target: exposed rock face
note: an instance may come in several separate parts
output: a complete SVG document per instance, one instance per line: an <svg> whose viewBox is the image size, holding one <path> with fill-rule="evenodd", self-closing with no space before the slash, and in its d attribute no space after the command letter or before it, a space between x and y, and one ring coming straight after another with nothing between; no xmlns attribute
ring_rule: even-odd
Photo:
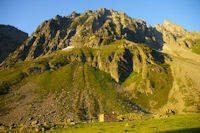
<svg viewBox="0 0 200 133"><path fill-rule="evenodd" d="M7 25L0 25L0 63L11 53L15 51L28 37L28 34L17 29L17 28Z"/></svg>
<svg viewBox="0 0 200 133"><path fill-rule="evenodd" d="M165 27L165 30L175 35L176 36L184 36L187 32L185 29L178 25L174 23L167 20L165 20L163 25L162 26L164 29Z"/></svg>
<svg viewBox="0 0 200 133"><path fill-rule="evenodd" d="M124 13L120 12L116 12L110 9L102 8L96 11L86 11L85 13L79 14L75 13L75 12L68 16L62 17L58 15L53 19L43 22L37 29L30 37L30 38L10 57L16 61L34 59L41 56L52 53L57 50L65 48L66 46L73 45L77 47L83 46L94 47L100 47L108 44L116 40L122 39L126 39L138 43L144 43L148 44L151 48L158 48L162 46L157 42L157 39L156 35L158 34L151 26L147 25L145 21L130 18Z"/></svg>
<svg viewBox="0 0 200 133"><path fill-rule="evenodd" d="M160 41L163 41L163 46L171 47L172 47L175 51L177 46L180 48L188 49L192 48L195 44L194 39L199 39L200 37L200 33L192 31L193 32L187 32L187 30L186 30L180 26L174 23L167 20L165 20L164 24L160 25L157 24L156 23L155 28L158 32L162 34L162 37Z"/></svg>

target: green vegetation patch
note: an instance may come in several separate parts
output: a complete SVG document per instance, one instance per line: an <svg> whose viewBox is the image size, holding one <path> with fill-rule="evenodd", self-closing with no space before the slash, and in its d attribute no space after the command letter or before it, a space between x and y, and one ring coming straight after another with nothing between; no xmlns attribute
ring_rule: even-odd
<svg viewBox="0 0 200 133"><path fill-rule="evenodd" d="M149 78L146 80L147 79L143 79L140 85L140 88L144 88L149 89L152 91L152 95L150 92L149 93L143 93L139 91L136 89L134 90L137 98L135 99L135 103L142 106L143 108L148 109L148 110L152 108L157 109L161 107L167 103L168 99L168 94L171 88L172 88L173 80L173 79L170 68L168 64L167 64L164 63L159 66L155 66L153 65L148 69L155 70L160 69L160 72L158 72L154 71L149 73ZM148 82L148 84L151 86L147 86L147 83ZM146 90L147 92L149 91L148 90ZM145 82L146 82L146 84L144 84Z"/></svg>
<svg viewBox="0 0 200 133"><path fill-rule="evenodd" d="M55 132L64 133L64 132L73 133L92 133L96 132L103 133L122 133L126 132L135 133L152 133L156 132L161 133L196 133L200 132L200 123L199 118L200 120L200 115L198 114L192 114L188 115L180 115L170 116L169 118L151 119L144 119L126 122L121 122L101 123L96 123L82 124L78 124L72 127L73 128L61 129L56 129Z"/></svg>
<svg viewBox="0 0 200 133"><path fill-rule="evenodd" d="M10 87L11 86L18 83L23 79L25 75L22 70L21 68L10 68L8 69L7 69L0 71L0 96L1 94L5 94L9 91L8 90Z"/></svg>
<svg viewBox="0 0 200 133"><path fill-rule="evenodd" d="M76 66L76 62L73 62L57 70L52 72L48 70L43 73L36 75L35 75L31 77L34 82L40 86L34 91L37 93L41 95L42 96L46 96L50 93L52 93L60 91L63 89L71 89L72 87L72 80L73 74L75 70Z"/></svg>
<svg viewBox="0 0 200 133"><path fill-rule="evenodd" d="M132 84L133 82L136 83L135 87L137 88L138 85L142 79L142 73L132 72L129 76L122 84L122 86L126 87Z"/></svg>
<svg viewBox="0 0 200 133"><path fill-rule="evenodd" d="M200 39L196 39L198 40L195 40L195 44L192 48L192 51L195 53L200 54Z"/></svg>
<svg viewBox="0 0 200 133"><path fill-rule="evenodd" d="M99 70L99 69L87 66L85 68L85 72L88 83L91 89L93 89L93 90L100 99L104 109L104 112L108 113L115 112L121 113L126 112L130 112L131 110L131 108L127 106L124 100L125 99L122 99L116 91L115 89L116 89L115 85L116 83L112 77L107 73Z"/></svg>
<svg viewBox="0 0 200 133"><path fill-rule="evenodd" d="M125 41L123 40L118 40L114 42L113 42L106 46L99 48L100 52L101 50L102 55L106 55L105 56L113 52L115 52L119 50L122 50L123 48L124 47L119 47L125 43Z"/></svg>

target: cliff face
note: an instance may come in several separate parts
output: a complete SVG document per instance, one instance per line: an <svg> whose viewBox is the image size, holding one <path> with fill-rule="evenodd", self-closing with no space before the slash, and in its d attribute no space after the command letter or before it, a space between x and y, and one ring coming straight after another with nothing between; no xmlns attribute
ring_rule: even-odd
<svg viewBox="0 0 200 133"><path fill-rule="evenodd" d="M0 25L0 63L11 53L15 51L28 37L28 34L19 30L14 27L6 25Z"/></svg>
<svg viewBox="0 0 200 133"><path fill-rule="evenodd" d="M161 33L162 37L163 44L164 48L162 49L166 50L167 50L167 47L172 48L171 50L177 50L182 49L189 50L196 44L195 40L200 38L200 33L198 32L191 31L191 32L186 31L185 29L178 25L174 23L167 20L165 20L164 24L160 25L156 24L155 27L156 30L160 33ZM166 45L166 49L165 48Z"/></svg>

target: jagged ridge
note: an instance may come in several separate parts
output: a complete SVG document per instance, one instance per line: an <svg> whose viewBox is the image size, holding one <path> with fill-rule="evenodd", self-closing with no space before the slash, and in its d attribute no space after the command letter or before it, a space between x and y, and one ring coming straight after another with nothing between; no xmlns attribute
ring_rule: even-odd
<svg viewBox="0 0 200 133"><path fill-rule="evenodd" d="M68 16L62 17L58 15L53 19L46 21L40 25L37 29L29 38L9 59L16 61L32 59L54 52L54 51L62 49L67 46L72 45L79 47L82 46L96 47L100 47L108 44L116 40L123 39L129 40L138 43L144 43L148 44L151 48L159 48L160 44L156 42L158 34L151 26L147 25L145 21L130 18L124 13L120 12L116 12L110 9L102 8L96 11L86 11L85 13L79 14L75 13L75 12Z"/></svg>

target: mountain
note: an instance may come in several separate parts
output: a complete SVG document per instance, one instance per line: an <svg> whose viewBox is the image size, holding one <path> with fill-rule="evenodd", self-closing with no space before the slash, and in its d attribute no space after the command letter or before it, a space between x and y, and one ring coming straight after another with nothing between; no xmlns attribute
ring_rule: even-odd
<svg viewBox="0 0 200 133"><path fill-rule="evenodd" d="M147 25L145 21L129 18L125 13L112 11L112 9L108 10L104 8L102 8L97 11L87 11L84 13L80 14L73 12L71 15L64 17L57 15L55 19L51 19L42 23L25 43L15 52L11 58L15 60L13 61L35 59L41 56L50 54L55 51L62 49L67 46L71 46L72 45L78 47L82 46L95 47L99 47L107 45L112 42L121 39L125 39L137 43L146 43L153 48L157 48L161 47L160 44L156 43L156 37L160 34L156 32L151 26ZM154 34L158 34L157 36Z"/></svg>
<svg viewBox="0 0 200 133"><path fill-rule="evenodd" d="M0 63L11 53L15 51L28 37L28 34L17 29L17 28L7 25L0 25Z"/></svg>
<svg viewBox="0 0 200 133"><path fill-rule="evenodd" d="M200 49L200 32L188 32L183 28L167 20L161 25L156 25L155 28L147 25L145 21L135 19L128 17L125 13L113 11L114 10L102 8L96 11L87 11L81 14L73 12L71 15L62 17L58 15L53 19L43 22L29 38L23 43L1 63L0 70L0 122L29 123L36 120L40 122L57 122L70 120L79 121L85 121L96 118L99 113L113 113L122 114L131 112L144 113L168 113L171 111L178 113L192 113L199 112L200 84L199 80L200 76L200 57L199 53Z"/></svg>

